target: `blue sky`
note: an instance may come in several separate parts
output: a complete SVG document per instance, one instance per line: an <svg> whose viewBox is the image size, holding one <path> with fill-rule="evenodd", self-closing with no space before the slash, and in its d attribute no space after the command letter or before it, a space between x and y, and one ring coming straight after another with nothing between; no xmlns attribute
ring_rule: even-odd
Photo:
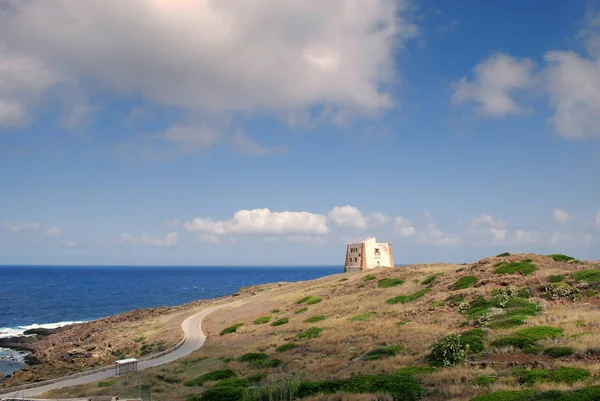
<svg viewBox="0 0 600 401"><path fill-rule="evenodd" d="M270 0L248 3L235 1L147 0L134 3L39 0L28 1L0 0L0 264L278 265L342 264L346 243L371 235L393 244L396 263L467 262L504 251L572 254L578 258L600 259L600 2L574 1L396 1L380 0L289 3Z"/></svg>

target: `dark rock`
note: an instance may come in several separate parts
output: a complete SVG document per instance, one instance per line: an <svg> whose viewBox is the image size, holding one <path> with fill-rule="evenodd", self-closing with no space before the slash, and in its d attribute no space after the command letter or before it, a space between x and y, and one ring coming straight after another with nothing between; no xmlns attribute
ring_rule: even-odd
<svg viewBox="0 0 600 401"><path fill-rule="evenodd" d="M34 355L32 354L30 354L25 356L24 360L27 365L38 365L43 363L41 360Z"/></svg>
<svg viewBox="0 0 600 401"><path fill-rule="evenodd" d="M63 361L68 362L72 362L74 359L91 358L91 353L86 352L79 350L75 351L72 351L62 354L60 359Z"/></svg>

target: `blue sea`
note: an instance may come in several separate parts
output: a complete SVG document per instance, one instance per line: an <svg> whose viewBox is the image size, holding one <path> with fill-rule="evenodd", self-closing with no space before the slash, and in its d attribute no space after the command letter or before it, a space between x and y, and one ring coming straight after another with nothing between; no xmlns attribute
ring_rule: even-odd
<svg viewBox="0 0 600 401"><path fill-rule="evenodd" d="M0 337L19 335L26 329L36 327L55 327L73 322L88 321L139 308L180 305L199 299L209 299L233 294L241 287L279 281L303 281L343 272L342 266L249 267L116 267L0 266ZM8 374L25 366L22 361L25 354L0 348L0 372Z"/></svg>

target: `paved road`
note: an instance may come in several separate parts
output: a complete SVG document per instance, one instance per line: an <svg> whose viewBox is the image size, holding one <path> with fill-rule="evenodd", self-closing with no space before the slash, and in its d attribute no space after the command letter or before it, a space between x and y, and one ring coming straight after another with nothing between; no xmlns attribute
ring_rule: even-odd
<svg viewBox="0 0 600 401"><path fill-rule="evenodd" d="M206 335L201 331L201 325L204 318L211 313L223 308L233 306L238 306L247 300L240 300L231 303L210 307L185 319L182 326L185 336L185 343L175 351L154 359L145 360L138 362L138 370L141 370L157 366L177 360L185 356L202 347L206 339ZM67 378L58 382L16 392L0 392L0 398L12 396L27 397L38 396L48 391L60 388L90 383L106 379L115 376L115 369L110 370L70 379Z"/></svg>

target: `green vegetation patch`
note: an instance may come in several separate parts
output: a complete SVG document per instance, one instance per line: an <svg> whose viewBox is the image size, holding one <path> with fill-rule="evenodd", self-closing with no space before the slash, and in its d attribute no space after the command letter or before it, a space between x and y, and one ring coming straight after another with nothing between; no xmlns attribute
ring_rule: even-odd
<svg viewBox="0 0 600 401"><path fill-rule="evenodd" d="M293 343L285 343L276 348L276 352L280 352L280 353L289 351L290 350L295 349L297 346L297 344Z"/></svg>
<svg viewBox="0 0 600 401"><path fill-rule="evenodd" d="M586 369L566 367L559 367L561 368L551 370L545 369L531 369L517 368L513 370L513 374L521 385L532 385L539 382L551 381L554 382L563 382L568 384L572 384L590 377L590 372Z"/></svg>
<svg viewBox="0 0 600 401"><path fill-rule="evenodd" d="M473 329L462 333L456 333L448 335L442 338L437 342L431 345L431 352L426 357L427 362L432 366L443 367L453 367L463 362L467 354L474 354L483 351L484 347L483 340L485 336L485 332L481 329Z"/></svg>
<svg viewBox="0 0 600 401"><path fill-rule="evenodd" d="M264 353L254 352L250 353L248 353L243 355L237 359L240 362L252 362L263 361L268 359L268 355Z"/></svg>
<svg viewBox="0 0 600 401"><path fill-rule="evenodd" d="M376 348L368 352L362 356L362 360L376 360L387 357L392 357L396 355L400 351L404 349L403 347L394 345L392 346L382 347Z"/></svg>
<svg viewBox="0 0 600 401"><path fill-rule="evenodd" d="M324 315L316 315L304 320L304 322L309 323L315 323L326 319L326 316Z"/></svg>
<svg viewBox="0 0 600 401"><path fill-rule="evenodd" d="M270 324L272 325L270 326L279 326L285 324L287 324L289 322L289 318L285 317L280 319L279 319Z"/></svg>
<svg viewBox="0 0 600 401"><path fill-rule="evenodd" d="M571 356L574 353L572 348L568 347L552 347L544 350L544 354L548 355L554 358L565 357Z"/></svg>
<svg viewBox="0 0 600 401"><path fill-rule="evenodd" d="M202 395L197 394L191 395L185 400L189 401L238 401L243 399L246 389L251 384L247 379L237 378L230 378L228 379L222 380L203 393Z"/></svg>
<svg viewBox="0 0 600 401"><path fill-rule="evenodd" d="M537 353L539 350L537 341L545 339L551 339L562 335L564 329L547 326L536 326L534 327L528 328L516 331L513 335L502 337L493 342L492 345L498 347L506 347L510 346L522 350L529 350L529 353Z"/></svg>
<svg viewBox="0 0 600 401"><path fill-rule="evenodd" d="M440 307L445 305L445 302L442 300L434 302L431 305L431 307L435 308Z"/></svg>
<svg viewBox="0 0 600 401"><path fill-rule="evenodd" d="M449 289L454 291L455 290L465 289L471 287L477 282L477 278L474 276L464 276L459 279L453 284L449 287Z"/></svg>
<svg viewBox="0 0 600 401"><path fill-rule="evenodd" d="M560 254L553 254L549 255L554 261L559 262L566 262L573 261L576 259L574 258L566 255Z"/></svg>
<svg viewBox="0 0 600 401"><path fill-rule="evenodd" d="M306 296L295 302L298 304L307 303L305 304L312 305L321 302L322 300L321 298L312 296Z"/></svg>
<svg viewBox="0 0 600 401"><path fill-rule="evenodd" d="M588 270L583 270L573 273L572 276L573 279L579 281L584 281L590 283L599 283L600 281L600 270L590 269L586 269Z"/></svg>
<svg viewBox="0 0 600 401"><path fill-rule="evenodd" d="M494 271L495 274L514 274L519 273L523 275L529 275L538 270L537 266L533 263L531 259L524 259L526 260L503 264L497 267Z"/></svg>
<svg viewBox="0 0 600 401"><path fill-rule="evenodd" d="M532 395L533 397L536 391L530 390L525 390L523 391L504 391L488 393L482 394L475 397L470 401L531 401Z"/></svg>
<svg viewBox="0 0 600 401"><path fill-rule="evenodd" d="M432 275L431 275L424 279L421 283L423 285L428 286L434 283L437 278L438 275L436 274Z"/></svg>
<svg viewBox="0 0 600 401"><path fill-rule="evenodd" d="M404 304L407 303L412 302L422 297L431 290L429 288L425 288L425 289L420 290L410 295L403 295L390 298L386 300L386 303L391 304L395 304L400 303Z"/></svg>
<svg viewBox="0 0 600 401"><path fill-rule="evenodd" d="M482 387L488 387L495 383L497 379L493 377L482 375L484 376L479 376L475 378L474 383L476 385Z"/></svg>
<svg viewBox="0 0 600 401"><path fill-rule="evenodd" d="M548 276L547 281L550 283L558 283L563 281L565 277L565 275L560 274L558 275L552 275Z"/></svg>
<svg viewBox="0 0 600 401"><path fill-rule="evenodd" d="M518 330L515 333L516 335L531 338L535 340L551 339L559 337L563 334L563 329L555 327L547 326L533 326L535 327L526 328Z"/></svg>
<svg viewBox="0 0 600 401"><path fill-rule="evenodd" d="M115 383L111 381L99 381L98 383L98 387L109 387L113 385Z"/></svg>
<svg viewBox="0 0 600 401"><path fill-rule="evenodd" d="M539 305L526 299L518 297L513 297L513 295L526 295L523 291L511 290L497 291L493 297L489 298L481 296L477 297L467 304L459 304L459 311L465 314L468 319L472 319L476 325L483 325L493 329L504 328L509 328L522 325L529 316L534 316L538 313L540 309ZM492 308L496 308L496 312L492 314Z"/></svg>
<svg viewBox="0 0 600 401"><path fill-rule="evenodd" d="M347 278L343 278L337 281L340 281L338 282L346 281L349 279Z"/></svg>
<svg viewBox="0 0 600 401"><path fill-rule="evenodd" d="M302 307L304 308L299 309L294 312L296 314L300 314L304 313L308 311L308 308L306 307Z"/></svg>
<svg viewBox="0 0 600 401"><path fill-rule="evenodd" d="M224 329L220 332L220 334L221 336L227 334L235 333L239 327L240 327L244 324L242 323L237 323Z"/></svg>
<svg viewBox="0 0 600 401"><path fill-rule="evenodd" d="M306 330L305 330L297 335L298 338L303 339L312 339L317 337L321 334L320 333L325 329L317 327L312 327Z"/></svg>
<svg viewBox="0 0 600 401"><path fill-rule="evenodd" d="M348 318L349 321L366 321L373 317L377 315L377 312L373 311L369 311L371 312L365 312Z"/></svg>
<svg viewBox="0 0 600 401"><path fill-rule="evenodd" d="M390 278L386 278L378 281L378 287L383 288L388 288L398 286L404 283L404 281L400 279Z"/></svg>
<svg viewBox="0 0 600 401"><path fill-rule="evenodd" d="M432 366L405 366L407 367L403 367L396 371L396 375L415 376L433 373L438 369Z"/></svg>
<svg viewBox="0 0 600 401"><path fill-rule="evenodd" d="M256 319L255 319L254 323L257 324L265 324L269 322L271 320L272 316L262 316Z"/></svg>
<svg viewBox="0 0 600 401"><path fill-rule="evenodd" d="M396 325L400 326L404 326L413 322L410 320L402 320L404 321L397 322Z"/></svg>
<svg viewBox="0 0 600 401"><path fill-rule="evenodd" d="M275 309L270 312L275 314L276 313L280 313L280 309Z"/></svg>
<svg viewBox="0 0 600 401"><path fill-rule="evenodd" d="M496 257L507 257L511 255L510 253L506 252L496 255Z"/></svg>
<svg viewBox="0 0 600 401"><path fill-rule="evenodd" d="M376 275L372 274L370 274L364 277L364 281L371 281L376 279Z"/></svg>
<svg viewBox="0 0 600 401"><path fill-rule="evenodd" d="M228 368L223 370L219 370L204 374L200 376L190 380L184 382L184 386L190 387L195 386L201 386L205 383L211 381L218 381L231 378L236 377L236 373Z"/></svg>

